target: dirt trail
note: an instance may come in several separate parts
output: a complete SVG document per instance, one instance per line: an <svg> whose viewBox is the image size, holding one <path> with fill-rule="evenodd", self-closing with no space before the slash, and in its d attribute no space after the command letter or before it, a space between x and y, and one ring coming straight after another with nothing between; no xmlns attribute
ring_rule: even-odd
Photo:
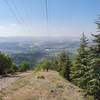
<svg viewBox="0 0 100 100"><path fill-rule="evenodd" d="M84 100L84 99L80 91L82 91L77 87L75 86L71 83L62 78L57 72L53 71L48 71L50 72L41 72L29 74L26 75L25 73L26 76L22 77L13 83L11 87L4 89L6 90L2 90L0 95L2 99L0 100Z"/></svg>
<svg viewBox="0 0 100 100"><path fill-rule="evenodd" d="M3 88L4 89L8 87L17 80L23 77L28 75L29 74L31 73L29 72L22 72L24 73L20 73L16 75L11 75L8 77L0 77L0 92Z"/></svg>

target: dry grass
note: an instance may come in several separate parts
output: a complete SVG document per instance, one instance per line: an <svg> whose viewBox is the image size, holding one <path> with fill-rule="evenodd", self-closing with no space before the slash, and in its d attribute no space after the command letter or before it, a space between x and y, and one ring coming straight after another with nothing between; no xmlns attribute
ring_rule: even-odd
<svg viewBox="0 0 100 100"><path fill-rule="evenodd" d="M42 72L32 73L26 76L19 79L8 88L4 90L3 89L0 93L1 98L3 98L0 100L84 100L84 99L81 93L80 92L81 90L80 89L69 82L63 79L57 72L53 71L48 71L50 72ZM42 76L43 78L40 77Z"/></svg>

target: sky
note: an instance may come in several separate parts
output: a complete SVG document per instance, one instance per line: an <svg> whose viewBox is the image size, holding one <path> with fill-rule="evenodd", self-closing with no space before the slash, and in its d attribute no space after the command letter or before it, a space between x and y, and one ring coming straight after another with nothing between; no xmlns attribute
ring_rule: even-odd
<svg viewBox="0 0 100 100"><path fill-rule="evenodd" d="M100 0L47 0L48 21L48 23L47 24L46 9L46 0L0 0L0 37L17 36L76 36L74 37L80 36L83 32L88 36L90 36L91 33L96 33L97 31L96 27L95 22L100 14Z"/></svg>

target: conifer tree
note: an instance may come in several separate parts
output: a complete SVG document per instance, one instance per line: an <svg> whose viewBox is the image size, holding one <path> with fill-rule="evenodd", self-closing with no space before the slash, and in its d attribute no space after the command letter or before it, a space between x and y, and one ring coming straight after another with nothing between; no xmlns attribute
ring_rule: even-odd
<svg viewBox="0 0 100 100"><path fill-rule="evenodd" d="M71 63L68 53L63 52L59 55L58 60L58 70L62 76L66 79L70 81L70 71Z"/></svg>
<svg viewBox="0 0 100 100"><path fill-rule="evenodd" d="M88 48L87 44L88 46L88 41L84 33L83 32L80 43L80 48L78 49L78 53L75 60L75 64L74 62L72 69L71 67L71 77L73 82L77 85L82 88L86 88L87 81L86 74L86 73L88 69Z"/></svg>
<svg viewBox="0 0 100 100"><path fill-rule="evenodd" d="M89 74L89 78L88 82L87 91L90 95L92 95L98 100L100 100L100 32L99 34L93 35L92 36L94 37L93 44L90 48L90 53L89 60L90 58L89 62L90 60L89 65L90 66L88 74ZM100 29L100 21L96 21L98 22L97 24L99 31Z"/></svg>

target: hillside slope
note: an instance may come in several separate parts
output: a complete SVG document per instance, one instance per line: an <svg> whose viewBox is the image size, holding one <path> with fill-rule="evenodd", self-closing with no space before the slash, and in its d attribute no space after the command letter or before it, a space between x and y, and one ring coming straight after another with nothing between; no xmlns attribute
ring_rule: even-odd
<svg viewBox="0 0 100 100"><path fill-rule="evenodd" d="M81 92L80 94L80 89L69 82L63 79L57 72L53 71L48 71L50 72L45 72L31 73L26 76L23 77L19 79L15 82L8 88L5 89L0 92L0 97L3 99L0 99L1 100L84 100L84 97L83 99Z"/></svg>

